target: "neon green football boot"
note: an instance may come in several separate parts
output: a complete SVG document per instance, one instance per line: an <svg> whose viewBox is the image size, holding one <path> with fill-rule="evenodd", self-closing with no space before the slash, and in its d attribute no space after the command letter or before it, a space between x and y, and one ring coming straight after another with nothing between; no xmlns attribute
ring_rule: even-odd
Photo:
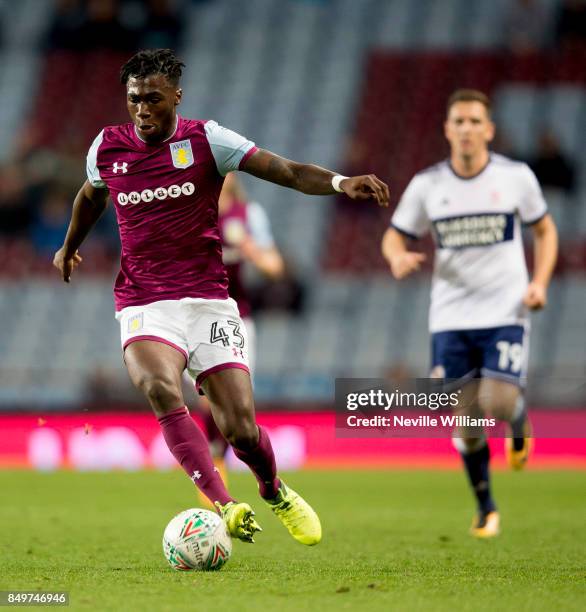
<svg viewBox="0 0 586 612"><path fill-rule="evenodd" d="M214 503L220 512L221 516L224 521L231 536L245 542L254 543L254 532L262 532L261 528L254 518L255 514L249 504L232 501L223 506L218 502Z"/></svg>
<svg viewBox="0 0 586 612"><path fill-rule="evenodd" d="M321 524L318 516L312 508L298 493L286 486L281 479L278 495L274 500L265 500L274 513L288 530L292 537L302 544L310 546L320 542L322 535Z"/></svg>

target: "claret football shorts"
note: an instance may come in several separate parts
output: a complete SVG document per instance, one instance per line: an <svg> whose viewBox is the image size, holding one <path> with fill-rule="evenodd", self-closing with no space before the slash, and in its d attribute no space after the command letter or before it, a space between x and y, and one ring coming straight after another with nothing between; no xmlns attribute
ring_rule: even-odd
<svg viewBox="0 0 586 612"><path fill-rule="evenodd" d="M141 306L129 306L116 313L116 318L120 324L122 347L124 351L131 343L141 340L149 340L161 342L174 348L184 355L188 372L195 381L197 390L208 375L223 369L232 368L239 368L249 372L248 349L248 341L246 329L239 315L236 303L231 297L225 300L218 299L184 298L177 300L164 300Z"/></svg>

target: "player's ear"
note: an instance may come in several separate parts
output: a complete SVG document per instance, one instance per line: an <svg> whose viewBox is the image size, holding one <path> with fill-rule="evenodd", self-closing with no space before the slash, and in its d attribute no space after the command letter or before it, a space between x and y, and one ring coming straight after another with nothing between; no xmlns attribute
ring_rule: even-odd
<svg viewBox="0 0 586 612"><path fill-rule="evenodd" d="M180 88L176 90L175 95L175 102L174 100L175 106L176 106L180 104L181 103L182 95L182 89Z"/></svg>
<svg viewBox="0 0 586 612"><path fill-rule="evenodd" d="M487 142L492 142L495 136L495 133L496 129L495 124L493 121L489 120L487 128Z"/></svg>

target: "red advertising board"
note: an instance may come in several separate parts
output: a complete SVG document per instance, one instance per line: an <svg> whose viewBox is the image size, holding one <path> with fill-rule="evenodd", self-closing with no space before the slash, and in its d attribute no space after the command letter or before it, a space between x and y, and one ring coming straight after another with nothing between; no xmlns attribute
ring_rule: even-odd
<svg viewBox="0 0 586 612"><path fill-rule="evenodd" d="M164 442L156 419L148 413L103 413L52 414L41 417L37 415L0 415L0 467L32 468L46 470L65 468L80 470L137 469L149 468L171 469L175 463ZM336 436L334 413L272 412L258 414L258 421L267 427L271 435L280 469L319 468L374 468L378 467L429 468L459 467L459 460L448 438L345 438ZM586 440L574 438L541 438L536 441L532 466L547 468L586 468ZM492 439L491 446L496 464L503 464L503 439ZM560 413L539 413L531 418L554 418ZM243 466L231 455L229 461L235 470Z"/></svg>

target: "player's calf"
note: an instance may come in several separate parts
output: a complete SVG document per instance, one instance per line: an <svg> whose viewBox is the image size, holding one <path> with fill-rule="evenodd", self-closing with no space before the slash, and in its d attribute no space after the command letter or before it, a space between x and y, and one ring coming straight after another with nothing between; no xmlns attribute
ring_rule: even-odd
<svg viewBox="0 0 586 612"><path fill-rule="evenodd" d="M249 467L257 479L261 496L265 498L271 498L277 494L279 483L277 476L275 457L267 432L261 427L257 427L254 414L254 405L249 375L240 369L227 369L211 374L204 382L204 390L209 399L216 422L223 435L232 445L235 455Z"/></svg>
<svg viewBox="0 0 586 612"><path fill-rule="evenodd" d="M207 377L202 385L209 402L214 421L225 440L233 447L244 450L252 449L258 444L259 436L255 419L254 403L249 375L241 369L233 368L227 368Z"/></svg>
<svg viewBox="0 0 586 612"><path fill-rule="evenodd" d="M483 379L479 393L479 405L485 415L490 415L500 420L507 422L511 433L505 440L505 451L507 462L513 470L522 470L526 464L532 448L531 428L527 415L522 389L515 384L493 379Z"/></svg>
<svg viewBox="0 0 586 612"><path fill-rule="evenodd" d="M258 428L253 418L244 418L240 422L228 424L222 431L222 433L229 444L235 449L239 449L243 451L247 451L256 447L259 443L259 437Z"/></svg>

